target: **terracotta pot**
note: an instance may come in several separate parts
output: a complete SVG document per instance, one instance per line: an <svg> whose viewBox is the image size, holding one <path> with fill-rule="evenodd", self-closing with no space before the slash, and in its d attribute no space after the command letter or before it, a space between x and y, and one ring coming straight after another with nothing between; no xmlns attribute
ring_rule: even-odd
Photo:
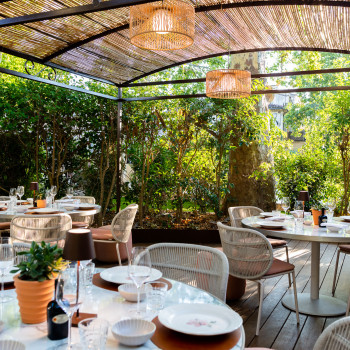
<svg viewBox="0 0 350 350"><path fill-rule="evenodd" d="M42 282L34 281L28 281L18 279L19 274L14 277L14 283L16 290L19 307L22 320L23 323L32 324L40 323L46 321L47 317L47 306L48 302L52 299L54 291L55 281L54 279L46 280Z"/></svg>
<svg viewBox="0 0 350 350"><path fill-rule="evenodd" d="M38 199L37 202L37 208L46 208L46 200L44 199L45 200L41 199Z"/></svg>
<svg viewBox="0 0 350 350"><path fill-rule="evenodd" d="M318 218L322 213L322 211L320 210L311 209L313 218L314 225L318 225Z"/></svg>

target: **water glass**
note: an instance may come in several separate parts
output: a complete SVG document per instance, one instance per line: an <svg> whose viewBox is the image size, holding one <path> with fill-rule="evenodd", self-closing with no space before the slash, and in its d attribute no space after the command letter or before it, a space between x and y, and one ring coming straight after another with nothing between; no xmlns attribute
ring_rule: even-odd
<svg viewBox="0 0 350 350"><path fill-rule="evenodd" d="M311 213L309 212L304 212L304 224L307 225L312 225L313 223L313 218Z"/></svg>
<svg viewBox="0 0 350 350"><path fill-rule="evenodd" d="M105 349L106 342L108 334L109 324L106 320L99 318L89 318L79 322L78 325L80 339L84 349L103 350Z"/></svg>
<svg viewBox="0 0 350 350"><path fill-rule="evenodd" d="M164 308L166 293L168 289L168 285L166 283L162 282L148 282L150 283L146 283L145 287L147 304L147 309L154 312L158 312Z"/></svg>
<svg viewBox="0 0 350 350"><path fill-rule="evenodd" d="M92 281L95 269L95 265L93 262L89 261L84 267L82 264L82 282L84 286L88 289L90 289L92 286Z"/></svg>
<svg viewBox="0 0 350 350"><path fill-rule="evenodd" d="M10 238L0 237L0 276L1 284L0 303L8 302L9 301L13 299L12 297L8 296L4 296L4 278L6 274L10 271L14 264L14 256L13 249Z"/></svg>

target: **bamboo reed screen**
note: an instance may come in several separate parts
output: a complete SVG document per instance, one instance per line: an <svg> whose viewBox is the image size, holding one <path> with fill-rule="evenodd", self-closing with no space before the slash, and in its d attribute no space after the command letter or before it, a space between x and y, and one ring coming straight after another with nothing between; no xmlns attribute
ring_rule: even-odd
<svg viewBox="0 0 350 350"><path fill-rule="evenodd" d="M208 97L224 99L235 99L249 97L251 92L251 73L247 71L231 69L220 69L211 71L206 74L206 94Z"/></svg>
<svg viewBox="0 0 350 350"><path fill-rule="evenodd" d="M185 48L191 45L194 39L195 25L195 11L193 6L182 1L176 0L167 0L163 1L134 6L130 7L130 37L131 43L138 47L151 50L177 50Z"/></svg>

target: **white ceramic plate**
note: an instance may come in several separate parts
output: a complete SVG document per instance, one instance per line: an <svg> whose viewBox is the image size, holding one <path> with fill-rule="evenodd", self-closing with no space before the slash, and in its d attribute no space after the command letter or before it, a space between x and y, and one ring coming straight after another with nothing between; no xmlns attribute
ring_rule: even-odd
<svg viewBox="0 0 350 350"><path fill-rule="evenodd" d="M134 283L128 275L128 266L117 266L115 267L106 269L100 273L100 277L105 280L109 282L120 284L130 283ZM148 281L147 282L156 280L162 277L162 272L156 269L152 268L151 275L146 281Z"/></svg>
<svg viewBox="0 0 350 350"><path fill-rule="evenodd" d="M282 228L284 227L284 223L274 221L260 220L262 221L257 221L257 224L260 226L264 228Z"/></svg>
<svg viewBox="0 0 350 350"><path fill-rule="evenodd" d="M37 209L33 209L32 211L37 213L50 214L57 213L58 211L57 209L49 208L39 208Z"/></svg>
<svg viewBox="0 0 350 350"><path fill-rule="evenodd" d="M192 335L209 336L224 334L229 333L239 328L242 324L242 319L240 315L228 307L210 304L180 304L178 305L174 305L161 310L158 316L159 321L166 327L179 332Z"/></svg>
<svg viewBox="0 0 350 350"><path fill-rule="evenodd" d="M271 212L263 212L259 214L261 215L259 216L267 217L271 217L275 215Z"/></svg>
<svg viewBox="0 0 350 350"><path fill-rule="evenodd" d="M350 222L350 216L340 216L340 220L341 219L345 221Z"/></svg>
<svg viewBox="0 0 350 350"><path fill-rule="evenodd" d="M13 277L20 272L13 273L9 273L11 272L7 273L3 278L0 278L0 284L3 280L4 283L8 283L13 282ZM12 267L10 270L11 270L14 268Z"/></svg>

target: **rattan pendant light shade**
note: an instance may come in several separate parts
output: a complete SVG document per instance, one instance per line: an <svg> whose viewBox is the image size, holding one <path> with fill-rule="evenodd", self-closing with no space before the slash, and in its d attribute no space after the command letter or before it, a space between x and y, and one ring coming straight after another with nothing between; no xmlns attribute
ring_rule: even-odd
<svg viewBox="0 0 350 350"><path fill-rule="evenodd" d="M206 94L208 97L224 99L236 99L240 98L249 97L251 93L251 73L248 71L239 70L235 69L220 69L211 71L206 74Z"/></svg>
<svg viewBox="0 0 350 350"><path fill-rule="evenodd" d="M156 2L133 6L130 9L130 39L132 44L138 47L151 50L176 50L185 48L191 45L194 39L195 25L195 11L193 6L182 1L176 0L167 0Z"/></svg>

